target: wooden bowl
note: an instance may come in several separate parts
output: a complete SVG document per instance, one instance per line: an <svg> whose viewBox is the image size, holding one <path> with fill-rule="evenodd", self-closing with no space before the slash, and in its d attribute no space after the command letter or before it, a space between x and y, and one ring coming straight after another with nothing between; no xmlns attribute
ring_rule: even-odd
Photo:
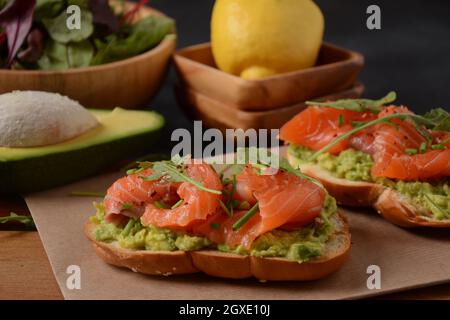
<svg viewBox="0 0 450 320"><path fill-rule="evenodd" d="M0 94L16 90L34 90L56 92L67 96L80 102L83 106L91 108L113 108L119 106L123 108L137 108L145 106L156 93L166 75L170 58L176 46L176 35L169 35L155 48L139 55L124 60L97 66L57 71L31 70L0 70ZM141 17L152 14L162 15L162 12L146 7L142 10Z"/></svg>
<svg viewBox="0 0 450 320"><path fill-rule="evenodd" d="M185 48L176 52L174 56L175 64L179 78L182 84L187 86L218 101L225 103L231 108L243 110L267 110L282 107L351 88L354 84L364 64L364 59L362 55L356 52L348 50L324 43L320 51L317 66L302 70L269 77L261 80L245 80L239 77L223 72L216 67L209 42Z"/></svg>
<svg viewBox="0 0 450 320"><path fill-rule="evenodd" d="M279 128L285 123L305 108L304 102L276 109L263 111L245 111L230 107L228 104L214 99L181 84L175 85L175 92L178 102L190 118L197 120L202 120L205 127L213 128L217 128L223 131L228 128L240 128L246 130L251 128L258 129L274 129ZM364 90L363 84L359 83L351 88L329 95L314 99L316 101L325 101L349 98L357 98L361 96Z"/></svg>

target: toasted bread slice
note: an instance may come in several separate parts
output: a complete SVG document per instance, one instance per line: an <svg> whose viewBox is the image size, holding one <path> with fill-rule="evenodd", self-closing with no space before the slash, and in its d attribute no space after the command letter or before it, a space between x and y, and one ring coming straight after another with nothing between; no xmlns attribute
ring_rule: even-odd
<svg viewBox="0 0 450 320"><path fill-rule="evenodd" d="M446 228L450 228L450 220L435 220L432 216L426 209L420 208L410 203L405 196L391 189L385 189L373 205L380 215L381 215L387 220L397 225L404 227L423 227Z"/></svg>
<svg viewBox="0 0 450 320"><path fill-rule="evenodd" d="M402 227L419 227L450 228L450 220L437 220L433 218L430 212L413 204L403 195L396 191L379 184L368 182L351 181L344 179L334 177L329 172L314 164L303 164L299 166L302 172L319 180L333 197L335 197L338 203L344 205L362 207L360 206L374 207L380 215L390 222ZM296 161L290 154L287 159L292 163L296 163Z"/></svg>
<svg viewBox="0 0 450 320"><path fill-rule="evenodd" d="M94 232L95 230L95 224L88 220L85 225L84 231L88 239L92 241L94 249L99 257L109 264L121 267L129 268L133 271L151 275L161 275L184 274L195 273L199 271L192 263L189 253L182 251L157 251L135 250L121 248L117 242L103 242L95 240Z"/></svg>
<svg viewBox="0 0 450 320"><path fill-rule="evenodd" d="M300 164L300 169L303 173L321 181L324 186L333 197L335 197L338 203L343 205L365 207L373 205L377 200L385 188L381 185L375 183L359 181L352 181L334 177L327 171L321 168L320 166L312 164Z"/></svg>
<svg viewBox="0 0 450 320"><path fill-rule="evenodd" d="M180 251L162 251L158 252L141 250L132 250L120 248L115 242L110 243L96 241L93 234L95 226L92 222L88 221L85 226L85 234L92 242L98 256L108 263L116 266L128 268L136 272L152 275L165 275L194 273L200 271L210 275L223 278L240 279L253 277L263 280L312 280L322 278L334 272L346 261L351 245L351 238L346 218L340 214L336 214L331 220L334 225L335 231L328 242L323 255L307 262L301 263L282 258L261 258L221 252L216 250L204 250L188 252Z"/></svg>

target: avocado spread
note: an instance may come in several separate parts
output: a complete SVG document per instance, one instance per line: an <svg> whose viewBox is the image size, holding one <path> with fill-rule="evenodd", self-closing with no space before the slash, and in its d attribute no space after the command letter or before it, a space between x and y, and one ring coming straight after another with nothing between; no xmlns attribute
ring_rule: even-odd
<svg viewBox="0 0 450 320"><path fill-rule="evenodd" d="M353 149L348 149L335 156L329 153L322 154L312 162L331 173L333 176L353 181L362 181L378 183L390 188L394 189L408 198L410 202L431 212L434 219L441 220L450 219L450 187L448 178L441 181L433 182L412 181L410 182L393 180L385 178L378 178L374 179L371 175L371 169L373 165L373 161L370 155L366 154L361 151ZM294 157L297 162L295 165L300 165L303 163L311 163L310 159L313 151L305 147L290 145L288 151L289 154Z"/></svg>
<svg viewBox="0 0 450 320"><path fill-rule="evenodd" d="M95 239L98 241L110 242L117 241L120 247L128 249L158 251L173 251L177 250L188 251L199 250L208 247L212 245L210 241L203 237L189 235L163 228L159 228L154 226L143 226L138 219L130 219L127 224L123 227L116 226L115 224L109 223L104 220L105 212L102 204L96 204L97 212L95 216L91 217L91 221L97 225L95 232Z"/></svg>
<svg viewBox="0 0 450 320"><path fill-rule="evenodd" d="M333 224L330 222L330 218L336 213L337 207L335 199L327 194L320 216L310 225L295 231L286 231L278 229L272 231L264 234L257 238L249 251L240 246L235 248L231 248L225 245L219 245L218 250L227 252L250 255L260 257L282 257L301 262L306 262L316 257L321 256L326 244L334 230Z"/></svg>
<svg viewBox="0 0 450 320"><path fill-rule="evenodd" d="M97 212L95 216L91 217L91 221L96 224L95 233L95 239L99 241L110 242L116 241L120 247L129 249L159 251L173 251L177 250L188 251L200 250L206 248L213 248L221 251L245 255L250 255L262 257L282 257L300 262L304 262L321 255L330 236L333 232L333 226L329 219L335 213L337 208L335 200L327 194L320 216L309 226L293 231L274 230L259 237L253 244L251 250L246 250L240 246L235 248L231 248L225 245L217 245L205 238L154 226L143 226L139 220L131 219L123 228L104 220L105 212L102 204L96 204Z"/></svg>

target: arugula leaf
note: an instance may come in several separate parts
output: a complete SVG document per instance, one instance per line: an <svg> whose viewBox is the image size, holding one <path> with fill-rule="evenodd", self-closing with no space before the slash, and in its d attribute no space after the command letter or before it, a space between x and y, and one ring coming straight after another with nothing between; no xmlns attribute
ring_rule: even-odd
<svg viewBox="0 0 450 320"><path fill-rule="evenodd" d="M81 25L80 29L75 29L71 30L67 27L67 23L68 13L64 10L55 18L51 18L43 19L43 23L52 39L63 44L66 44L70 42L79 42L88 39L92 34L94 29L93 22L93 17L91 12L86 9L81 8Z"/></svg>
<svg viewBox="0 0 450 320"><path fill-rule="evenodd" d="M423 115L424 118L430 121L431 121L432 125L428 125L428 127L425 122L424 124L428 129L444 131L450 132L450 114L445 110L441 108L435 108Z"/></svg>
<svg viewBox="0 0 450 320"><path fill-rule="evenodd" d="M89 66L94 53L94 49L88 40L66 44L57 42L50 39L45 48L43 56L37 62L40 69L53 70L84 67Z"/></svg>
<svg viewBox="0 0 450 320"><path fill-rule="evenodd" d="M32 217L31 216L19 215L13 212L11 212L9 216L1 217L0 218L0 223L4 224L9 222L14 221L22 223L27 227L30 228L35 228L35 225Z"/></svg>
<svg viewBox="0 0 450 320"><path fill-rule="evenodd" d="M202 182L195 181L184 173L184 168L176 165L171 161L159 161L152 164L153 173L149 176L139 176L145 181L153 181L161 179L172 182L186 182L191 184L195 186L199 189L203 191L219 195L223 193L221 191L204 187Z"/></svg>
<svg viewBox="0 0 450 320"><path fill-rule="evenodd" d="M289 173L293 174L299 177L300 178L308 180L313 183L323 188L323 186L321 182L316 179L313 178L302 173L300 169L296 169L293 167L292 166L286 158L282 158L280 161L280 168L285 171Z"/></svg>
<svg viewBox="0 0 450 320"><path fill-rule="evenodd" d="M33 12L36 4L36 0L11 0L0 12L0 27L5 30L8 42L8 56L6 60L6 67L9 68L15 58L18 51L25 40L32 26Z"/></svg>
<svg viewBox="0 0 450 320"><path fill-rule="evenodd" d="M74 191L70 193L71 196L86 197L105 197L106 195L106 193L98 192L80 191Z"/></svg>
<svg viewBox="0 0 450 320"><path fill-rule="evenodd" d="M162 41L166 35L170 34L173 30L175 25L173 20L167 17L159 16L150 16L139 21L131 27L130 35L125 38L121 38L116 34L106 37L106 42L102 41L98 39L95 41L98 51L92 62L92 65L97 65L124 59L144 52L152 48Z"/></svg>
<svg viewBox="0 0 450 320"><path fill-rule="evenodd" d="M319 102L307 101L305 105L310 105L328 107L345 110L349 110L359 112L369 112L377 114L382 111L382 107L386 104L391 103L396 100L397 95L394 91L390 92L384 97L378 100L362 99L344 99L338 100L334 102Z"/></svg>

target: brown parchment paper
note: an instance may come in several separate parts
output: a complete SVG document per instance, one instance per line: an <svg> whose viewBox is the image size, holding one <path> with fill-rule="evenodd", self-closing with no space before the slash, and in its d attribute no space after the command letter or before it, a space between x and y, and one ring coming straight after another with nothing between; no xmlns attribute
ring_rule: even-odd
<svg viewBox="0 0 450 320"><path fill-rule="evenodd" d="M65 299L259 299L338 299L359 298L441 283L450 282L450 230L407 230L399 228L385 221L372 210L344 210L349 220L352 236L352 247L349 260L337 273L318 281L302 283L296 282L269 282L261 283L254 279L244 280L226 280L214 278L201 274L170 277L153 277L134 273L126 269L120 269L106 264L96 256L89 242L83 234L83 225L86 219L95 212L91 202L101 199L68 196L73 191L103 191L120 175L108 174L57 189L28 196L26 200L34 219L57 280ZM369 290L366 285L368 277L367 269L371 264L381 267L381 289ZM66 282L69 276L66 271L69 265L78 265L81 271L81 289L67 289Z"/></svg>

